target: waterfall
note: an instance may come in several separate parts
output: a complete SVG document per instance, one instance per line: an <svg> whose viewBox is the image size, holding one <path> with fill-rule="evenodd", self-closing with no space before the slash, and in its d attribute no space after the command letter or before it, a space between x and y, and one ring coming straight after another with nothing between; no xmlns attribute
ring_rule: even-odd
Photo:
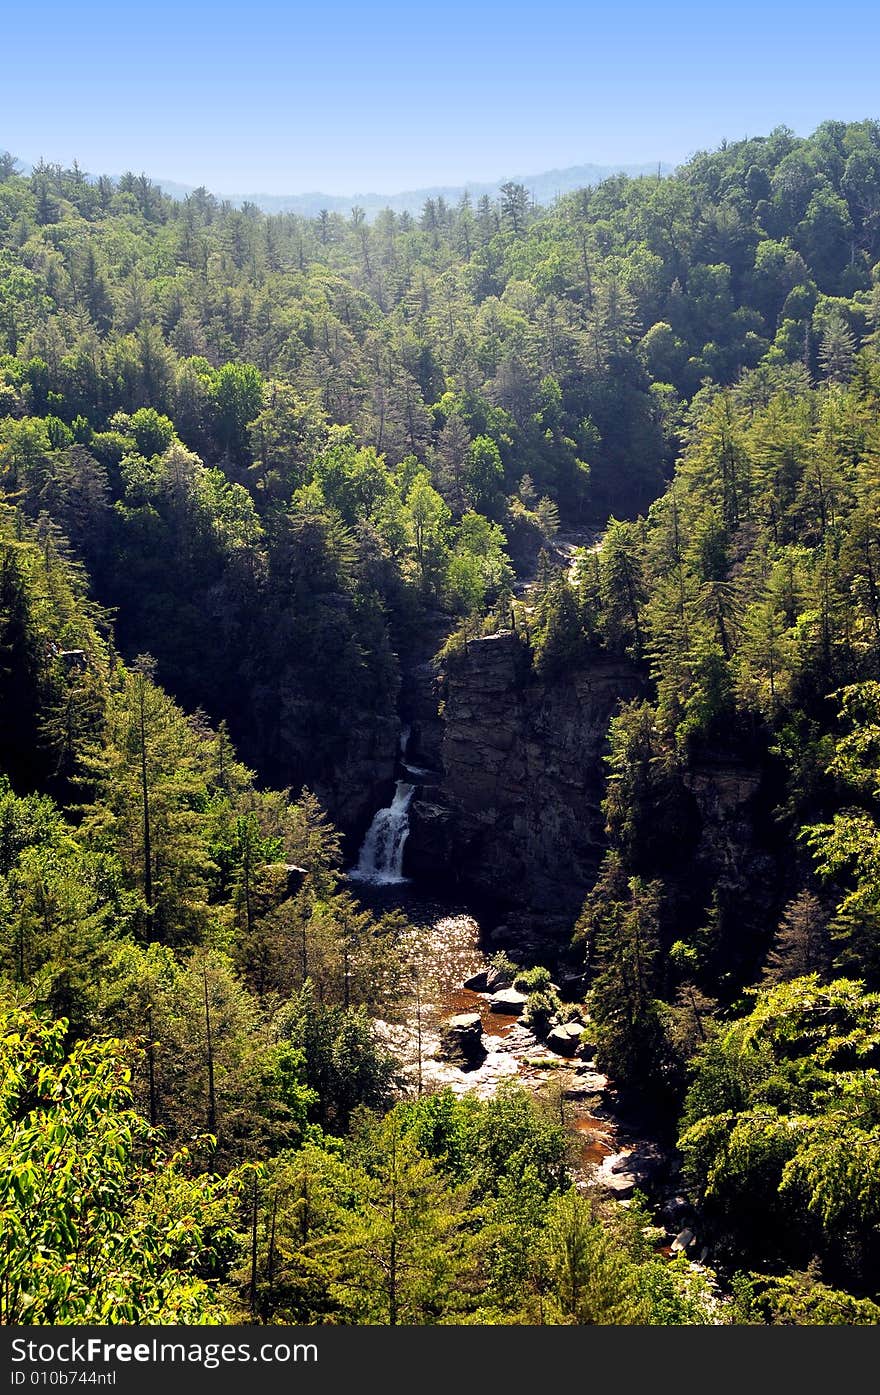
<svg viewBox="0 0 880 1395"><path fill-rule="evenodd" d="M379 885L399 884L405 881L402 871L404 845L409 832L408 810L416 786L400 780L396 785L394 797L390 806L377 811L367 832L360 853L357 867L348 874L350 878Z"/></svg>

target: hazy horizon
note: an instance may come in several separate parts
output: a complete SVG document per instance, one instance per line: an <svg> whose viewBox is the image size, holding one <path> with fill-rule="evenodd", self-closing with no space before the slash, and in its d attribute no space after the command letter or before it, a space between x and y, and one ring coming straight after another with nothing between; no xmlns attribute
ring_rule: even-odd
<svg viewBox="0 0 880 1395"><path fill-rule="evenodd" d="M506 171L485 180L467 176L446 182L425 182L410 188L358 188L334 190L324 187L296 189L287 187L272 190L253 187L245 188L222 187L197 178L181 179L168 177L160 170L129 166L130 171L136 174L144 173L155 183L172 192L194 190L201 187L224 199L263 197L267 199L302 198L326 196L332 199L358 198L397 199L420 193L469 191L498 186L508 181L548 180L554 175L565 176L579 170L599 170L609 173L653 173L658 167L667 174L683 161L673 162L647 160L628 162L601 162L586 158L576 164L564 166L548 162L545 167L529 171ZM57 160L52 153L43 150L36 156L25 155L6 144L0 131L0 150L5 150L17 159L19 172L28 173L42 161L50 165L57 163L70 169L75 161L88 178L103 176L118 179L128 171L121 169L105 169L94 167L76 155L70 160Z"/></svg>

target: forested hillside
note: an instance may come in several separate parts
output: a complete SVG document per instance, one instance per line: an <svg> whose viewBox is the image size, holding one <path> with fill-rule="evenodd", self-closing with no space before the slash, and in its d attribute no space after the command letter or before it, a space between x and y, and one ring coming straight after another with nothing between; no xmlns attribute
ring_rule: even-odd
<svg viewBox="0 0 880 1395"><path fill-rule="evenodd" d="M806 140L784 130L697 156L670 178L615 178L537 211L517 184L494 203L427 201L422 214L272 216L219 203L202 190L177 203L135 174L114 182L43 164L25 179L0 158L0 992L4 1010L0 1214L13 1240L0 1264L0 1320L564 1323L875 1322L880 1314L880 1173L880 124L827 122ZM413 1089L385 1026L421 1017L421 987L406 915L365 905L341 871L392 785L412 680L443 640L445 768L423 813L445 831L419 853L442 881L501 846L521 902L532 882L523 828L542 821L541 910L554 893L584 988L578 1010L602 1071L655 1105L709 1258L664 1257L648 1203L604 1201L575 1178L564 1118L516 1084L483 1099ZM565 736L565 818L597 828L595 856L574 861L554 799L526 777L502 819L481 784L470 809L461 757L553 768L570 695L588 693L591 749ZM555 988L531 965L528 1019L538 1041L566 1018Z"/></svg>
<svg viewBox="0 0 880 1395"><path fill-rule="evenodd" d="M334 772L357 765L394 697L396 661L426 603L466 613L498 598L507 578L497 524L514 556L533 555L560 515L568 524L634 515L658 493L679 448L683 406L707 380L731 384L745 367L772 374L795 362L817 376L840 377L874 327L879 173L876 128L829 123L807 142L784 132L697 158L674 179L611 180L537 214L520 186L508 186L498 206L427 204L420 220L390 213L368 226L359 211L307 220L222 207L202 191L180 204L165 198L142 176L88 183L78 172L43 166L23 180L6 160L0 192L0 332L5 340L3 465L7 491L32 518L49 512L91 573L97 598L114 608L123 651L150 650L176 696L223 719L260 773L324 783L347 820L346 793L333 791ZM346 745L325 725L327 684L345 706Z"/></svg>

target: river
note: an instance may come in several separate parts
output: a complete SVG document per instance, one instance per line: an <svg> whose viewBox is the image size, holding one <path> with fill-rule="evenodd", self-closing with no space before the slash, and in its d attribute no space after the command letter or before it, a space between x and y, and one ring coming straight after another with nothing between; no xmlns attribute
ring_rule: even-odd
<svg viewBox="0 0 880 1395"><path fill-rule="evenodd" d="M407 1022L381 1023L379 1029L402 1063L404 1077L412 1093L448 1087L456 1094L473 1093L482 1098L490 1097L504 1080L519 1080L561 1118L571 1136L571 1166L580 1186L598 1185L625 1198L641 1178L632 1170L649 1145L638 1138L616 1112L616 1090L588 1053L569 1059L548 1049L512 1015L491 1010L490 994L463 987L465 980L488 967L492 949L486 932L492 929L492 911L459 901L441 902L406 881L365 882L356 873L354 889L359 899L376 913L402 909L413 929L413 949L418 964L419 1002L412 1005ZM468 1013L480 1015L485 1055L479 1064L468 1067L443 1058L439 1025L451 1016Z"/></svg>

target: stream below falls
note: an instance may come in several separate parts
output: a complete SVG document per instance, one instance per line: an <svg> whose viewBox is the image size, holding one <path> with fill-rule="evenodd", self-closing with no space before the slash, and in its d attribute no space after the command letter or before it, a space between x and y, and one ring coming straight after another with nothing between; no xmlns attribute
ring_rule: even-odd
<svg viewBox="0 0 880 1395"><path fill-rule="evenodd" d="M516 1079L549 1101L571 1135L571 1169L579 1188L599 1187L623 1200L637 1187L649 1190L669 1161L654 1141L639 1134L638 1125L625 1119L614 1083L597 1070L590 1049L582 1047L573 1058L556 1054L540 1041L515 1016L491 1010L490 994L463 987L464 981L488 967L491 950L487 950L479 921L469 906L428 899L412 883L365 880L353 869L357 898L378 914L394 909L404 910L414 934L413 954L418 964L419 1000L408 1022L381 1023L380 1030L402 1065L411 1093L448 1087L456 1094L474 1093L481 1098L492 1097L502 1081ZM485 1055L477 1065L458 1064L442 1056L440 1026L448 1017L466 1013L480 1014Z"/></svg>

